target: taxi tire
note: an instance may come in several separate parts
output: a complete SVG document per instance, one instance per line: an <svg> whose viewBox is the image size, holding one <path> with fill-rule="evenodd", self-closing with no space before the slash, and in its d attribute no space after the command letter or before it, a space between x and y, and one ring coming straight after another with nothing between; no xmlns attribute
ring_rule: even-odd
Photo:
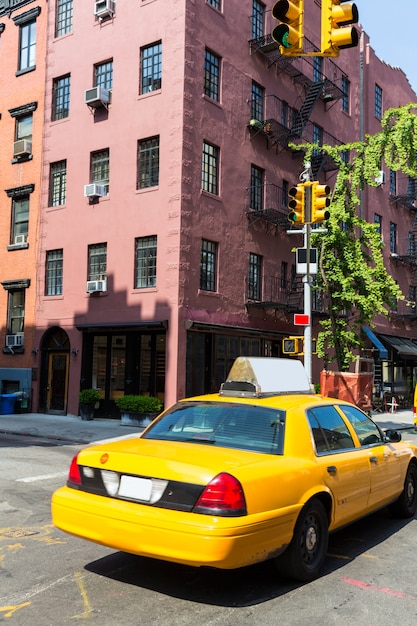
<svg viewBox="0 0 417 626"><path fill-rule="evenodd" d="M413 517L417 510L417 466L415 463L411 463L408 467L406 477L404 483L404 488L399 498L388 507L391 514L396 517L404 518Z"/></svg>
<svg viewBox="0 0 417 626"><path fill-rule="evenodd" d="M328 545L328 517L324 506L320 500L314 498L304 506L297 520L292 540L285 552L276 561L277 567L284 576L300 581L307 582L317 577L326 557Z"/></svg>

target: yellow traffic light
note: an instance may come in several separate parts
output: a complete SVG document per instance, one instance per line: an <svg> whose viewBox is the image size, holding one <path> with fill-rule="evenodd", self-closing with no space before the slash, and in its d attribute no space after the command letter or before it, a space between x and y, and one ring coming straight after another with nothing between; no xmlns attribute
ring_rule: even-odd
<svg viewBox="0 0 417 626"><path fill-rule="evenodd" d="M324 56L335 57L339 56L340 49L354 47L358 45L359 38L358 31L350 25L358 22L359 16L356 4L342 0L322 0L321 5L321 54Z"/></svg>
<svg viewBox="0 0 417 626"><path fill-rule="evenodd" d="M320 223L330 218L330 213L327 209L331 202L328 196L331 192L330 187L326 185L321 185L318 181L313 181L311 187L311 223Z"/></svg>
<svg viewBox="0 0 417 626"><path fill-rule="evenodd" d="M305 214L305 189L304 184L301 183L296 186L289 188L288 194L292 199L288 202L288 206L290 210L288 216L289 221L295 224L304 224Z"/></svg>
<svg viewBox="0 0 417 626"><path fill-rule="evenodd" d="M302 353L302 337L288 337L283 339L282 340L282 350L283 354L288 354L293 355Z"/></svg>
<svg viewBox="0 0 417 626"><path fill-rule="evenodd" d="M283 56L299 56L303 50L303 28L304 0L278 0L274 5L272 9L272 16L281 23L272 30L272 37L280 46L280 51Z"/></svg>

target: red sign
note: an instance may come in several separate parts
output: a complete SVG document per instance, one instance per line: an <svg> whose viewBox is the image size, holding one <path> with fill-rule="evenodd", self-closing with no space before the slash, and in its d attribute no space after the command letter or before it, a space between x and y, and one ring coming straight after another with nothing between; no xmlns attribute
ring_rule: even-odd
<svg viewBox="0 0 417 626"><path fill-rule="evenodd" d="M294 325L298 325L305 326L309 325L310 321L310 316L307 314L294 314Z"/></svg>

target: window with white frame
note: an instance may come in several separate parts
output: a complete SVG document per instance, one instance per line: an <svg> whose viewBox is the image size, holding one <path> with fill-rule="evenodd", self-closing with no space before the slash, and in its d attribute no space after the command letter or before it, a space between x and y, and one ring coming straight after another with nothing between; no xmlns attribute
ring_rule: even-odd
<svg viewBox="0 0 417 626"><path fill-rule="evenodd" d="M19 63L18 68L19 72L27 71L35 68L36 64L36 20L32 20L20 26L19 51Z"/></svg>
<svg viewBox="0 0 417 626"><path fill-rule="evenodd" d="M219 195L219 148L207 142L203 142L202 161L202 190L215 195Z"/></svg>
<svg viewBox="0 0 417 626"><path fill-rule="evenodd" d="M49 189L49 199L48 206L60 206L66 204L66 190L67 168L66 160L62 160L50 164Z"/></svg>
<svg viewBox="0 0 417 626"><path fill-rule="evenodd" d="M258 167L254 165L251 165L251 172L250 195L250 208L255 211L263 211L264 207L264 178L265 174L263 169Z"/></svg>
<svg viewBox="0 0 417 626"><path fill-rule="evenodd" d="M156 271L157 249L157 235L152 236L135 238L135 289L154 287L156 286Z"/></svg>
<svg viewBox="0 0 417 626"><path fill-rule="evenodd" d="M264 20L265 10L265 5L257 0L253 0L252 5L251 28L251 35L252 39L258 39L264 36L265 32Z"/></svg>
<svg viewBox="0 0 417 626"><path fill-rule="evenodd" d="M56 16L55 33L55 37L59 37L71 32L72 30L73 8L73 0L56 0Z"/></svg>
<svg viewBox="0 0 417 626"><path fill-rule="evenodd" d="M109 149L105 149L97 151L91 153L91 183L95 183L104 186L107 194L109 193Z"/></svg>
<svg viewBox="0 0 417 626"><path fill-rule="evenodd" d="M87 281L105 280L107 276L107 243L100 243L98 244L93 244L88 246L88 274Z"/></svg>
<svg viewBox="0 0 417 626"><path fill-rule="evenodd" d="M112 89L113 69L113 60L108 60L108 61L96 64L95 63L94 70L94 87L102 87L105 89L110 90Z"/></svg>
<svg viewBox="0 0 417 626"><path fill-rule="evenodd" d="M137 189L143 189L158 186L159 182L159 136L149 138L138 141L137 166Z"/></svg>
<svg viewBox="0 0 417 626"><path fill-rule="evenodd" d="M55 121L69 117L70 99L70 74L57 78L53 80L53 90L52 113L52 121Z"/></svg>
<svg viewBox="0 0 417 626"><path fill-rule="evenodd" d="M262 257L259 255L254 253L250 253L249 258L248 286L248 299L251 300L260 301L262 292Z"/></svg>
<svg viewBox="0 0 417 626"><path fill-rule="evenodd" d="M220 100L220 72L221 62L220 57L209 50L205 49L204 70L204 95L217 102Z"/></svg>
<svg viewBox="0 0 417 626"><path fill-rule="evenodd" d="M62 295L63 291L63 249L58 249L52 250L46 252L45 281L45 296L55 296Z"/></svg>
<svg viewBox="0 0 417 626"><path fill-rule="evenodd" d="M216 292L217 272L217 264L218 244L214 242L206 240L202 240L200 267L200 290Z"/></svg>
<svg viewBox="0 0 417 626"><path fill-rule="evenodd" d="M162 42L160 41L141 48L140 53L140 95L161 89L162 69Z"/></svg>

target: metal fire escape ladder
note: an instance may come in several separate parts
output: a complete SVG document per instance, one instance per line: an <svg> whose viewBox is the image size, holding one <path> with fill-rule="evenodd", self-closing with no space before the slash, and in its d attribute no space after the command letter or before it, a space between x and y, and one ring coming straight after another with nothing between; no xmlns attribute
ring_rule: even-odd
<svg viewBox="0 0 417 626"><path fill-rule="evenodd" d="M296 136L301 137L304 129L309 119L314 108L322 93L326 83L326 81L319 81L311 84L304 101L302 104L297 116L291 129L291 134Z"/></svg>

